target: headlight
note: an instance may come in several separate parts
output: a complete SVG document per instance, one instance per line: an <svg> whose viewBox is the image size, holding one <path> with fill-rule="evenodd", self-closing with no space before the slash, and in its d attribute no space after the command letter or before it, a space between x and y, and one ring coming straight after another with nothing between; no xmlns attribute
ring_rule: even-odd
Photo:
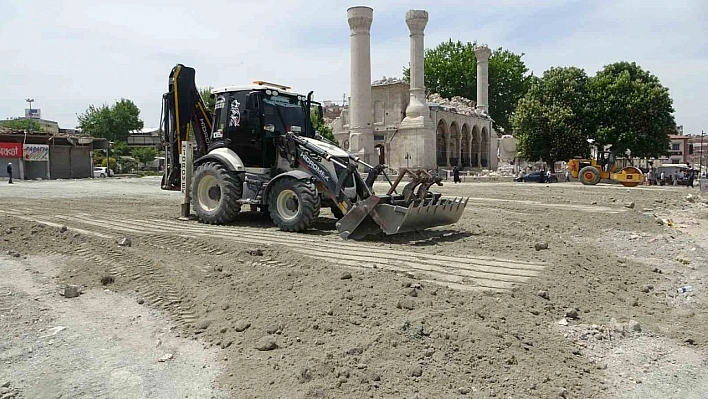
<svg viewBox="0 0 708 399"><path fill-rule="evenodd" d="M268 124L264 126L264 130L268 132L275 132L275 126L272 124Z"/></svg>

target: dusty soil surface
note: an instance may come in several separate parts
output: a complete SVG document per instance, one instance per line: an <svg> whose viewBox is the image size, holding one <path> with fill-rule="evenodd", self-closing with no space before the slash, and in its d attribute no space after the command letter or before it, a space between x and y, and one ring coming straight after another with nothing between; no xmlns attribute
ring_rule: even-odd
<svg viewBox="0 0 708 399"><path fill-rule="evenodd" d="M0 292L13 292L0 298L0 333L16 337L0 345L0 383L10 381L8 392L17 397L42 397L41 376L53 370L70 392L83 392L89 397L153 397L163 383L178 394L163 397L247 397L270 398L449 397L702 398L708 390L706 280L708 207L696 189L625 187L609 185L494 183L447 184L439 190L447 195L471 197L459 224L422 232L360 242L343 241L335 234L333 217L324 211L314 230L305 234L283 234L262 216L246 213L234 225L215 227L177 220L180 194L160 191L158 178L44 182L22 182L0 192L0 249L9 256L0 259ZM77 284L85 290L79 298L65 299L56 293L63 284ZM72 358L82 355L92 378L76 371ZM33 323L44 312L57 315ZM51 338L39 337L66 325ZM38 362L37 348L49 348ZM119 361L129 349L131 362ZM117 245L125 237L131 245ZM676 290L690 285L686 294ZM159 363L169 353L174 358Z"/></svg>

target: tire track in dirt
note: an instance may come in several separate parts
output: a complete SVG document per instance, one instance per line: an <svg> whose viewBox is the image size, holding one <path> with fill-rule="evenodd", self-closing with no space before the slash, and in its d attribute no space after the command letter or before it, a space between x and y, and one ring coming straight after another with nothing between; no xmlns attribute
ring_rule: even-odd
<svg viewBox="0 0 708 399"><path fill-rule="evenodd" d="M287 233L239 226L238 228L226 226L204 226L196 224L161 220L99 219L94 217L76 216L59 216L63 220L95 227L107 228L129 234L140 234L145 236L147 245L160 245L175 248L194 246L195 238L224 239L255 245L272 244L285 246L302 255L350 267L363 268L371 268L376 267L401 272L419 273L428 277L430 281L457 289L472 290L509 290L515 285L521 284L541 273L546 266L539 263L501 259L490 257L475 257L467 256L453 257L389 249L350 242L344 248L339 241L330 241L319 236ZM207 253L217 254L223 251L210 244L202 243L199 248ZM267 264L259 260L256 264Z"/></svg>
<svg viewBox="0 0 708 399"><path fill-rule="evenodd" d="M183 301L187 296L177 290L168 283L163 273L156 265L156 261L145 258L135 253L108 247L101 247L103 253L97 250L95 245L83 243L59 251L55 250L47 252L48 255L57 255L78 258L104 268L115 278L127 279L135 282L135 291L139 294L151 305L161 307L174 315L177 324L194 324L197 320L197 316ZM56 216L52 217L44 216L40 219L27 216L13 215L6 211L1 212L23 220L38 223L57 228L63 227L68 217ZM111 240L115 240L116 237L95 231L71 227L72 231L82 234ZM213 248L205 244L202 248Z"/></svg>

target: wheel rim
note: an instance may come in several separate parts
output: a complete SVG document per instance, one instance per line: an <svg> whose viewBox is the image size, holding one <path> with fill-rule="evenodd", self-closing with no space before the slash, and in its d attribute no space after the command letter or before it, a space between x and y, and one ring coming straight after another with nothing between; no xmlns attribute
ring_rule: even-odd
<svg viewBox="0 0 708 399"><path fill-rule="evenodd" d="M591 172L586 172L584 175L585 180L588 181L592 181L594 177L594 174Z"/></svg>
<svg viewBox="0 0 708 399"><path fill-rule="evenodd" d="M206 175L199 181L197 193L197 199L201 208L207 211L214 211L218 206L221 199L221 189L216 178L210 175Z"/></svg>
<svg viewBox="0 0 708 399"><path fill-rule="evenodd" d="M296 218L299 212L299 204L297 195L293 190L285 189L279 193L276 203L277 210L282 219L286 221L290 221Z"/></svg>

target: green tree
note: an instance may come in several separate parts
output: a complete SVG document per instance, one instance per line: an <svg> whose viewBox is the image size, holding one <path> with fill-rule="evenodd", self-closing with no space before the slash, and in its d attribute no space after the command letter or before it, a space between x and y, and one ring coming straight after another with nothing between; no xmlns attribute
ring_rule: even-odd
<svg viewBox="0 0 708 399"><path fill-rule="evenodd" d="M137 159L140 163L145 164L153 162L158 153L158 152L155 148L151 147L139 147L132 150L132 156Z"/></svg>
<svg viewBox="0 0 708 399"><path fill-rule="evenodd" d="M571 159L575 156L589 156L589 146L587 139L593 136L595 129L593 115L593 108L590 97L589 79L584 70L574 67L552 68L545 72L540 79L534 80L534 84L520 101L512 119L514 135L518 140L517 148L520 156L525 159L534 161L541 160L546 161L554 172L554 162Z"/></svg>
<svg viewBox="0 0 708 399"><path fill-rule="evenodd" d="M24 130L37 132L42 130L40 126L37 122L30 119L14 119L10 120L0 121L0 126L10 129L19 130Z"/></svg>
<svg viewBox="0 0 708 399"><path fill-rule="evenodd" d="M207 87L204 87L199 89L199 93L201 97L204 102L206 107L209 112L214 112L215 102L216 101L215 96L211 94L211 90L214 88L210 86Z"/></svg>
<svg viewBox="0 0 708 399"><path fill-rule="evenodd" d="M110 166L109 168L116 173L117 169L117 163L115 158L114 157L110 157ZM107 162L105 156L101 161L100 166L105 167L106 167Z"/></svg>
<svg viewBox="0 0 708 399"><path fill-rule="evenodd" d="M618 62L606 66L591 79L591 94L595 104L595 117L598 123L597 133L595 138L598 145L610 145L621 156L631 149L631 157L658 157L667 153L670 145L669 135L675 131L676 127L673 104L668 89L661 85L659 79L633 62Z"/></svg>
<svg viewBox="0 0 708 399"><path fill-rule="evenodd" d="M112 144L111 145L111 154L117 156L125 156L129 154L129 150L126 142L119 141Z"/></svg>
<svg viewBox="0 0 708 399"><path fill-rule="evenodd" d="M111 106L103 105L99 107L92 105L81 115L77 115L79 122L79 126L82 131L94 137L105 138L112 141L121 141L126 142L131 131L142 129L144 125L143 121L139 118L140 111L136 105L130 100L122 99Z"/></svg>
<svg viewBox="0 0 708 399"><path fill-rule="evenodd" d="M320 135L332 142L332 143L337 144L337 141L333 133L332 128L326 125L320 116L319 109L316 107L312 107L310 115L311 122L314 130L318 131Z"/></svg>
<svg viewBox="0 0 708 399"><path fill-rule="evenodd" d="M460 96L476 100L477 90L477 60L474 51L475 43L465 43L448 40L434 48L425 50L425 82L426 90L430 93L436 92L447 98L455 96ZM516 54L501 48L492 52L489 62L489 105L490 115L497 125L508 131L512 130L510 119L519 101L530 88L531 76L522 59L524 54ZM410 68L404 68L404 78L409 81Z"/></svg>

